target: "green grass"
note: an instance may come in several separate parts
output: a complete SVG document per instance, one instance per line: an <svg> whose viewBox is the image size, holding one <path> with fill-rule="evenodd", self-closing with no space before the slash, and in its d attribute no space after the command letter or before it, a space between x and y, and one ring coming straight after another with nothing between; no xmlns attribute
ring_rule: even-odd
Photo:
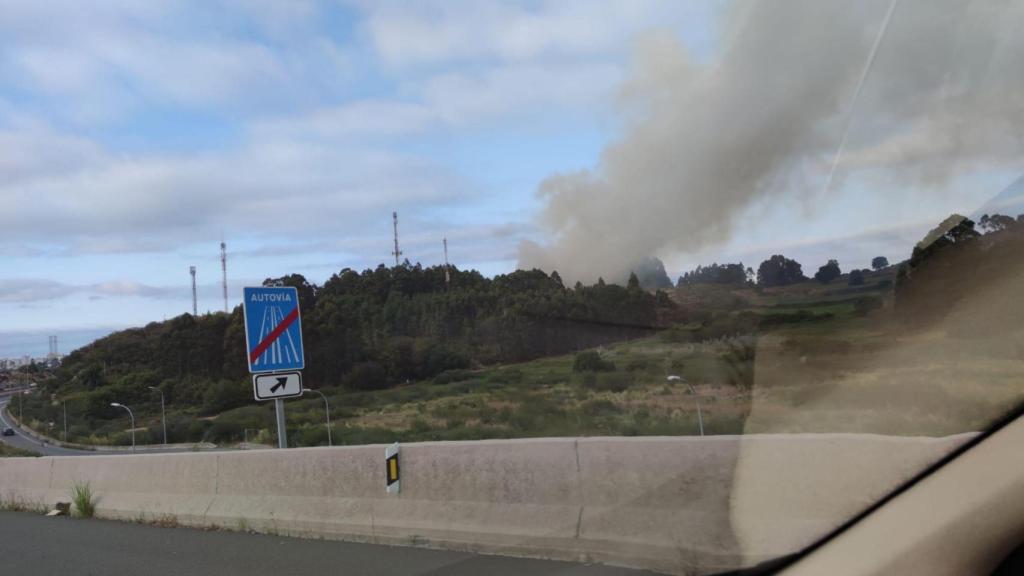
<svg viewBox="0 0 1024 576"><path fill-rule="evenodd" d="M7 494L0 498L0 510L15 512L26 512L45 513L47 508L44 502L28 500L16 494Z"/></svg>
<svg viewBox="0 0 1024 576"><path fill-rule="evenodd" d="M0 457L38 457L42 455L37 452L30 450L13 447L6 444L0 443Z"/></svg>
<svg viewBox="0 0 1024 576"><path fill-rule="evenodd" d="M71 494L74 511L75 516L82 518L90 518L94 517L96 504L98 500L96 496L93 492L89 483L75 483L72 489Z"/></svg>

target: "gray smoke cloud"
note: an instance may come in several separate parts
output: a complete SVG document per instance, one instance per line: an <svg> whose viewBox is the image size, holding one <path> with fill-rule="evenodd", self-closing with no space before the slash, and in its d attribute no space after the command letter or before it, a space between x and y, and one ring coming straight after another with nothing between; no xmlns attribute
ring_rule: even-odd
<svg viewBox="0 0 1024 576"><path fill-rule="evenodd" d="M836 190L853 171L875 171L913 183L944 181L960 171L1019 161L1024 148L1024 34L1024 3L1007 1L903 0L894 5L888 0L738 1L725 12L718 55L708 63L693 62L678 39L668 33L652 33L640 39L630 80L622 88L622 99L630 121L621 139L606 146L594 170L548 177L537 191L545 204L539 221L551 240L544 245L524 241L519 248L519 267L558 270L567 281L624 277L633 265L654 254L689 253L729 238L742 211L757 201L783 194L796 194L811 202L821 194L841 143L845 142L830 190ZM875 43L879 48L859 91L859 87ZM892 9L884 37L879 33Z"/></svg>

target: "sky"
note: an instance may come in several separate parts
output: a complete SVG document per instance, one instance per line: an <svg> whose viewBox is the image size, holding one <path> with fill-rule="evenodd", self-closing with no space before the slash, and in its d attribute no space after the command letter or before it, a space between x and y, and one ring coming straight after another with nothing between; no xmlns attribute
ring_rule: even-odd
<svg viewBox="0 0 1024 576"><path fill-rule="evenodd" d="M591 174L611 180L617 150L694 85L729 67L743 71L741 38L757 37L737 27L739 9L729 1L622 0L438 1L109 0L104 2L0 0L0 288L0 357L45 354L47 334L59 334L63 353L113 329L163 320L191 310L189 266L196 266L200 312L221 310L219 242L228 243L229 306L238 305L242 287L294 272L320 283L345 267L361 269L392 261L392 210L397 211L403 257L427 265L442 263L442 238L447 236L451 263L492 275L513 271L524 259L523 246L557 247L566 222L552 222L552 200L546 184L560 175ZM673 277L696 264L740 260L751 266L781 250L801 261L809 275L828 258L838 258L844 270L865 266L876 254L900 261L926 230L955 210L970 214L1014 181L1023 168L1009 152L991 159L991 137L978 135L965 166L935 179L894 177L891 156L907 157L911 129L877 128L875 114L885 81L865 86L864 104L853 104L849 75L837 81L837 101L814 127L816 163L786 193L745 196L695 242L680 242L679 231L641 246L662 259ZM877 1L858 9L866 32L852 36L848 69L857 76L889 3ZM657 68L662 44L683 55L694 76L683 76L661 105L659 81L675 68ZM826 194L818 194L835 150L849 136L849 159ZM798 62L777 63L772 75L799 74ZM699 199L682 194L671 205L682 212ZM894 36L909 19L897 11L891 25ZM1016 51L1002 51L1005 66L1019 63ZM1004 25L1014 31L1019 10ZM691 120L701 109L678 111ZM602 275L598 264L581 275Z"/></svg>

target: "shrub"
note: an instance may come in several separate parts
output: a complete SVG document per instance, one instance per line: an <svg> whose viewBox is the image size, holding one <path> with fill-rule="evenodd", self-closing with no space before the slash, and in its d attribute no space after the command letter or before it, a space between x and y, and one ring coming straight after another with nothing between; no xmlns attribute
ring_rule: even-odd
<svg viewBox="0 0 1024 576"><path fill-rule="evenodd" d="M327 431L326 426L322 423L315 425L302 427L294 434L290 435L289 440L294 442L299 446L328 446Z"/></svg>
<svg viewBox="0 0 1024 576"><path fill-rule="evenodd" d="M592 389L596 388L597 382L597 375L592 372L583 373L581 382L584 387Z"/></svg>
<svg viewBox="0 0 1024 576"><path fill-rule="evenodd" d="M574 372L608 372L616 370L613 362L604 360L596 350L587 350L576 353L574 361L573 368Z"/></svg>
<svg viewBox="0 0 1024 576"><path fill-rule="evenodd" d="M433 382L436 384L446 384L454 382L458 382L470 379L474 377L474 373L472 371L464 369L453 369L444 371L433 378Z"/></svg>
<svg viewBox="0 0 1024 576"><path fill-rule="evenodd" d="M247 382L222 380L214 383L210 383L203 395L203 402L201 408L202 414L214 414L246 404L251 398L251 390Z"/></svg>
<svg viewBox="0 0 1024 576"><path fill-rule="evenodd" d="M596 374L590 373L585 375L583 381L584 387L597 391L621 392L627 389L632 383L633 379L630 374L624 373L613 372L609 373Z"/></svg>
<svg viewBox="0 0 1024 576"><path fill-rule="evenodd" d="M761 322L761 326L766 328L788 324L797 324L810 321L831 319L834 315L830 312L821 313L817 314L807 310L801 309L794 312L790 312L776 313L765 316Z"/></svg>
<svg viewBox="0 0 1024 576"><path fill-rule="evenodd" d="M661 332L660 337L664 342L673 343L687 343L693 341L694 337L693 331L682 326L676 325Z"/></svg>
<svg viewBox="0 0 1024 576"><path fill-rule="evenodd" d="M883 305L882 300L877 297L864 297L856 300L854 304L854 310L857 315L864 316L875 310L880 309Z"/></svg>
<svg viewBox="0 0 1024 576"><path fill-rule="evenodd" d="M645 371L648 367L648 363L647 359L641 358L636 358L629 361L626 366L626 370L630 372L634 372Z"/></svg>
<svg viewBox="0 0 1024 576"><path fill-rule="evenodd" d="M72 500L76 515L83 518L90 518L94 516L97 499L92 491L89 482L83 483L75 483L72 488Z"/></svg>
<svg viewBox="0 0 1024 576"><path fill-rule="evenodd" d="M865 276L864 272L858 269L854 269L849 273L848 282L848 286L861 286L865 284Z"/></svg>
<svg viewBox="0 0 1024 576"><path fill-rule="evenodd" d="M620 414L623 410L607 399L595 399L581 404L579 409L581 413L587 416L607 416Z"/></svg>
<svg viewBox="0 0 1024 576"><path fill-rule="evenodd" d="M598 375L598 389L603 391L618 392L624 391L633 383L633 379L630 375L621 373L610 373Z"/></svg>
<svg viewBox="0 0 1024 576"><path fill-rule="evenodd" d="M487 381L496 383L509 384L518 383L522 381L523 375L521 371L517 368L507 368L491 372L487 377Z"/></svg>
<svg viewBox="0 0 1024 576"><path fill-rule="evenodd" d="M419 417L415 417L412 421L409 428L409 433L416 435L421 435L429 432L432 430L432 426L425 420Z"/></svg>
<svg viewBox="0 0 1024 576"><path fill-rule="evenodd" d="M547 398L532 395L528 400L521 404L513 411L509 420L509 426L514 430L527 433L537 433L547 428L553 427L565 420L565 410L557 403Z"/></svg>

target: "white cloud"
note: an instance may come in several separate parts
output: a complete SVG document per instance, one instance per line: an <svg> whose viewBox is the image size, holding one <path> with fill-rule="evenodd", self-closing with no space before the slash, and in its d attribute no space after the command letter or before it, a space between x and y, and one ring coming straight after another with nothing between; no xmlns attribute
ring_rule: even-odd
<svg viewBox="0 0 1024 576"><path fill-rule="evenodd" d="M371 138L379 139L421 133L440 128L450 129L477 128L520 119L537 123L555 116L580 115L594 116L597 112L608 108L622 75L620 67L611 63L587 62L573 65L500 65L477 72L450 72L435 75L409 86L403 97L360 100L317 109L310 112L253 123L252 132L262 137L334 139Z"/></svg>
<svg viewBox="0 0 1024 576"><path fill-rule="evenodd" d="M590 0L547 0L529 5L488 0L437 0L424 2L370 1L359 3L367 14L363 30L383 60L393 65L405 65L459 61L473 61L494 58L515 61L523 61L544 55L565 56L591 55L598 53L618 52L634 33L650 27L677 25L704 6L669 0L619 0L608 2L594 2Z"/></svg>
<svg viewBox="0 0 1024 576"><path fill-rule="evenodd" d="M366 147L340 147L278 139L254 140L238 149L202 155L123 156L110 153L87 141L62 137L49 130L0 132L0 149L40 151L45 161L30 153L3 157L0 197L6 209L0 212L0 223L8 243L52 242L67 245L66 253L148 251L186 243L197 234L211 235L226 227L230 232L274 238L356 232L365 228L367 216L387 213L396 206L425 208L463 199L467 191L457 175L417 157Z"/></svg>
<svg viewBox="0 0 1024 576"><path fill-rule="evenodd" d="M359 100L331 107L318 109L301 115L274 119L255 123L252 130L256 133L269 136L340 137L377 136L392 136L422 131L436 122L436 115L425 104L379 99L375 100Z"/></svg>
<svg viewBox="0 0 1024 576"><path fill-rule="evenodd" d="M105 155L101 148L87 139L58 133L44 125L26 125L6 130L0 129L0 188L22 181L58 174L65 174L79 170L102 159ZM2 126L2 116L0 116L0 126Z"/></svg>
<svg viewBox="0 0 1024 576"><path fill-rule="evenodd" d="M227 109L236 114L311 101L346 84L351 78L351 57L316 26L317 6L310 2L225 2L112 2L93 7L81 2L20 3L0 11L0 82L34 93L54 104L56 114L76 122L91 124L117 121L152 104L194 108Z"/></svg>
<svg viewBox="0 0 1024 576"><path fill-rule="evenodd" d="M113 281L84 285L69 284L46 279L2 279L0 283L0 303L12 303L25 304L64 298L74 295L86 295L91 299L132 296L157 299L179 298L184 292L183 287L157 287L130 281Z"/></svg>

